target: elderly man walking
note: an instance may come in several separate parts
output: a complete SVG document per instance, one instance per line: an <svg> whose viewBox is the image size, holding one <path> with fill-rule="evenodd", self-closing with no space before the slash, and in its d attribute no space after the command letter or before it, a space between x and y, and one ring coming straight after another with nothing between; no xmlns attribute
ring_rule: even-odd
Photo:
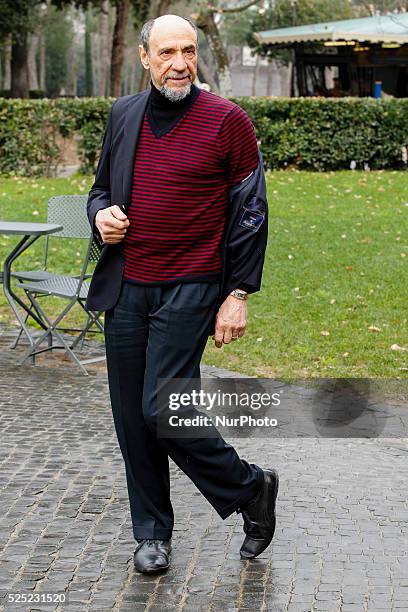
<svg viewBox="0 0 408 612"><path fill-rule="evenodd" d="M263 469L240 458L234 448L219 436L200 438L160 438L156 430L158 379L200 378L200 360L209 336L213 334L217 348L244 335L247 319L247 296L259 289L266 244L267 212L263 166L252 124L246 113L230 101L196 87L198 42L197 29L191 20L172 15L166 15L145 23L141 34L140 57L144 68L150 71L151 86L147 91L117 99L111 108L95 180L88 197L88 215L93 231L103 249L92 280L86 307L105 311L105 333L109 387L115 428L125 465L133 532L137 543L134 555L135 569L147 573L165 570L169 565L174 517L170 496L169 457L186 473L223 520L234 512L243 513L245 538L240 551L241 558L254 558L266 549L274 535L278 475L274 469Z"/></svg>

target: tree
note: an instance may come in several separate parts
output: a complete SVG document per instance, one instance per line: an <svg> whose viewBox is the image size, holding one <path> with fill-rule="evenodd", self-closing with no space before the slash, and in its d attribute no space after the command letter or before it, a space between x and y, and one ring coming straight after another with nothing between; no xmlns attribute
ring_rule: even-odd
<svg viewBox="0 0 408 612"><path fill-rule="evenodd" d="M45 76L45 80L47 95L52 97L60 94L62 89L66 87L68 68L67 58L73 39L73 26L68 13L64 11L62 14L51 7L47 16L45 33L45 61L46 65Z"/></svg>
<svg viewBox="0 0 408 612"><path fill-rule="evenodd" d="M11 36L11 96L25 98L29 97L28 56L29 44L28 40L29 34L35 31L37 16L37 11L43 0L0 0L0 12L1 16L0 27L0 41L5 41L10 34Z"/></svg>
<svg viewBox="0 0 408 612"><path fill-rule="evenodd" d="M408 8L408 4L407 0L352 0L353 11L356 16L364 16L373 15L377 12L384 14L395 11L402 12L406 12Z"/></svg>
<svg viewBox="0 0 408 612"><path fill-rule="evenodd" d="M110 85L109 90L111 95L116 97L120 95L121 79L122 68L124 60L125 42L125 34L131 5L136 13L139 9L142 12L148 9L149 3L145 0L110 0L111 4L115 9L115 21L113 33L111 52L110 71ZM106 0L52 0L55 5L61 9L66 6L72 5L85 11L92 6L97 12L107 14L107 5ZM90 58L90 40L88 39L87 49L88 53L87 57ZM89 78L88 81L87 91L89 91Z"/></svg>
<svg viewBox="0 0 408 612"><path fill-rule="evenodd" d="M125 36L130 4L130 0L118 0L116 4L116 16L112 44L111 62L110 81L110 95L116 97L120 96L121 78L122 67L124 59L125 41Z"/></svg>
<svg viewBox="0 0 408 612"><path fill-rule="evenodd" d="M87 97L92 97L94 93L93 80L93 66L92 55L91 36L93 29L92 18L89 9L87 9L85 15L85 93Z"/></svg>
<svg viewBox="0 0 408 612"><path fill-rule="evenodd" d="M283 50L272 46L269 48L259 43L253 36L254 32L276 28L289 27L293 24L293 8L290 0L277 0L262 12L254 12L249 15L247 42L254 52L262 56L273 57L285 62L291 61L291 52L285 49ZM353 17L352 11L349 0L297 0L296 7L296 25L302 25L327 21L333 21L337 19L345 19Z"/></svg>
<svg viewBox="0 0 408 612"><path fill-rule="evenodd" d="M241 12L259 3L262 0L250 0L249 2L233 7L203 3L199 7L199 11L191 16L195 21L197 25L204 33L207 39L213 55L215 63L219 86L219 94L225 97L230 97L232 94L232 87L229 60L222 37L220 30L221 16L233 13Z"/></svg>
<svg viewBox="0 0 408 612"><path fill-rule="evenodd" d="M110 45L108 40L109 36L109 5L108 0L103 0L102 9L99 13L98 24L98 53L100 60L100 66L98 82L98 96L107 96L107 80L109 68Z"/></svg>
<svg viewBox="0 0 408 612"><path fill-rule="evenodd" d="M144 22L145 22L149 19L154 19L169 12L172 0L132 0L132 3L134 11L134 17L133 22L136 30L140 30ZM149 72L143 68L139 83L139 91L143 90L148 86L149 80Z"/></svg>

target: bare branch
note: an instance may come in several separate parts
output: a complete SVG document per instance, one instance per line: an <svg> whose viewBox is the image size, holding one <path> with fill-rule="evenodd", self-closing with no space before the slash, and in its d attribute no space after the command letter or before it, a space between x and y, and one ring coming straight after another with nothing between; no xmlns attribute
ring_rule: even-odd
<svg viewBox="0 0 408 612"><path fill-rule="evenodd" d="M217 7L212 5L208 5L208 10L215 13L225 14L226 13L232 13L241 12L255 5L260 3L262 0L250 0L252 1L244 5L238 7L232 8L225 8Z"/></svg>

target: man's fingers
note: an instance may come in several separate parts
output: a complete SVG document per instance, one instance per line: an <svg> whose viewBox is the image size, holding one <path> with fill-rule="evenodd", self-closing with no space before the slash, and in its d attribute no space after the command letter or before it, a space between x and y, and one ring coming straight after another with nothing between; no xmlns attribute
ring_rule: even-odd
<svg viewBox="0 0 408 612"><path fill-rule="evenodd" d="M103 243L106 244L115 244L119 243L124 239L122 238L105 238L107 239L103 239Z"/></svg>
<svg viewBox="0 0 408 612"><path fill-rule="evenodd" d="M103 229L105 235L110 236L114 236L118 235L123 236L126 234L127 228L120 228L105 226Z"/></svg>
<svg viewBox="0 0 408 612"><path fill-rule="evenodd" d="M127 228L129 224L129 220L127 218L124 220L120 220L111 215L104 221L104 225L108 228L113 228L122 230Z"/></svg>
<svg viewBox="0 0 408 612"><path fill-rule="evenodd" d="M122 211L118 205L115 205L109 208L112 214L116 219L121 220L127 220L129 225L129 222L126 214Z"/></svg>
<svg viewBox="0 0 408 612"><path fill-rule="evenodd" d="M220 348L224 344L228 344L232 341L236 340L242 337L245 333L246 323L244 322L238 326L223 322L221 323L222 319L218 324L216 320L215 331L214 336L213 336L216 348Z"/></svg>
<svg viewBox="0 0 408 612"><path fill-rule="evenodd" d="M216 348L221 348L221 347L223 343L224 330L223 326L218 323L216 320L214 339Z"/></svg>
<svg viewBox="0 0 408 612"><path fill-rule="evenodd" d="M227 344L231 342L232 336L232 331L229 327L228 329L224 330L224 340L223 340L225 344Z"/></svg>

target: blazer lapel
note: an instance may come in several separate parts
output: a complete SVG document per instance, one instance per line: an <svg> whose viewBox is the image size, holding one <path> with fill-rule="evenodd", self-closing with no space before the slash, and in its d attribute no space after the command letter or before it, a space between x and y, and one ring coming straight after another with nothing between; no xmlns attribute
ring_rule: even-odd
<svg viewBox="0 0 408 612"><path fill-rule="evenodd" d="M123 202L127 208L130 202L134 164L134 160L138 138L145 112L150 92L150 88L140 94L135 102L128 107L125 118L124 127L124 146L123 175L122 187L123 189Z"/></svg>

